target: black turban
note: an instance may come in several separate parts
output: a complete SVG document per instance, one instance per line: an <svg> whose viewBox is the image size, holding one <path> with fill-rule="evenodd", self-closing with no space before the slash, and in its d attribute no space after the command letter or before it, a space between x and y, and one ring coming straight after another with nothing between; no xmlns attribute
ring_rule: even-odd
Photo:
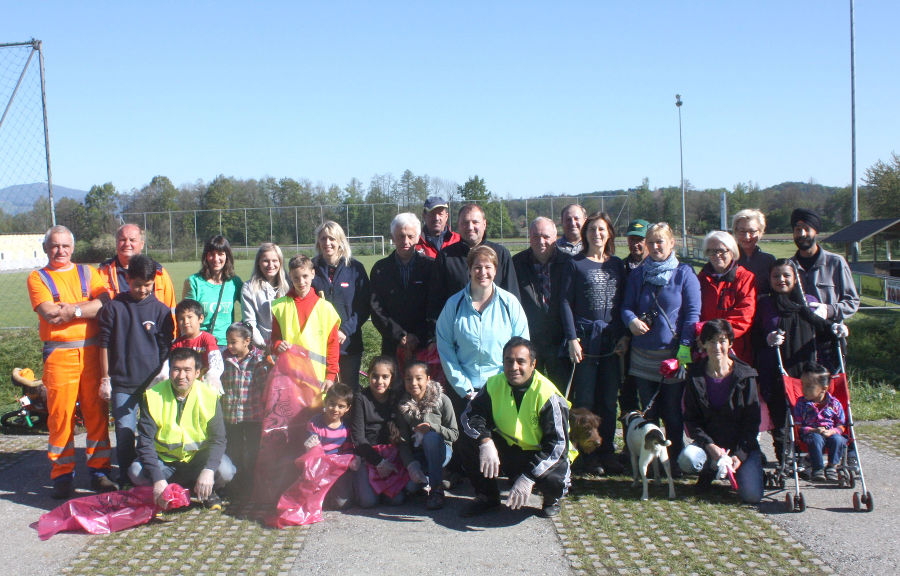
<svg viewBox="0 0 900 576"><path fill-rule="evenodd" d="M822 224L821 219L816 213L810 210L802 208L793 209L790 219L792 229L800 221L802 221L811 227L817 232L819 232Z"/></svg>

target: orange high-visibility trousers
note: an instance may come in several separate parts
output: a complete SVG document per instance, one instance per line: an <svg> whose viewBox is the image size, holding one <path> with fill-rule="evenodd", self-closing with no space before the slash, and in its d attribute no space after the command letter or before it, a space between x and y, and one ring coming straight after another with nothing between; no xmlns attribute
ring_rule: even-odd
<svg viewBox="0 0 900 576"><path fill-rule="evenodd" d="M48 455L52 465L51 478L73 473L75 465L74 434L74 420L76 401L78 402L87 432L86 457L88 468L106 472L110 467L110 445L108 427L108 403L99 398L100 373L99 364L99 349L96 345L82 348L59 348L52 351L44 363L43 382L47 389L48 423L49 432Z"/></svg>

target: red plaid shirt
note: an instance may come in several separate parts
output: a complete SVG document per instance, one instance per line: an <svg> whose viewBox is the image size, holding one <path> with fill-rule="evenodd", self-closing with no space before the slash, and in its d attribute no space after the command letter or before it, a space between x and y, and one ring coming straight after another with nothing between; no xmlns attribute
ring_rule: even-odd
<svg viewBox="0 0 900 576"><path fill-rule="evenodd" d="M262 420L263 407L262 402L262 395L264 390L267 368L262 352L254 347L247 356L240 360L226 350L223 354L225 368L222 377L222 383L224 390L222 401L225 423L232 424L243 422L258 422Z"/></svg>

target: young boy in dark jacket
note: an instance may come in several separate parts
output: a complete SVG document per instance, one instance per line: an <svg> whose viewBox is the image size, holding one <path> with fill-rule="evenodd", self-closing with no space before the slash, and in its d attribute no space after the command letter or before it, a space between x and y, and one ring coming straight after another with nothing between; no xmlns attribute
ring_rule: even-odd
<svg viewBox="0 0 900 576"><path fill-rule="evenodd" d="M135 435L139 402L148 380L157 373L166 356L174 336L174 323L170 309L153 295L157 267L155 261L146 256L138 255L132 258L127 273L130 291L118 294L99 314L99 336L101 375L101 396L110 401L115 424L120 483L128 482L127 470L135 458Z"/></svg>

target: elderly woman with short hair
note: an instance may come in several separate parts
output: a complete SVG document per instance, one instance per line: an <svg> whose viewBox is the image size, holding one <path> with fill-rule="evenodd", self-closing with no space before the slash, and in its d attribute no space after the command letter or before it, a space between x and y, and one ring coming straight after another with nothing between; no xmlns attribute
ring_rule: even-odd
<svg viewBox="0 0 900 576"><path fill-rule="evenodd" d="M701 322L716 319L728 320L733 330L734 351L738 358L749 364L753 364L753 350L751 344L750 330L755 317L757 290L754 275L738 263L738 247L734 238L725 231L712 231L703 239L703 250L709 260L698 274L701 292Z"/></svg>
<svg viewBox="0 0 900 576"><path fill-rule="evenodd" d="M761 296L770 293L769 273L775 261L775 257L771 254L764 252L757 246L766 229L766 220L764 214L758 209L744 209L739 211L733 216L732 229L739 248L738 264L754 274L756 278L757 295Z"/></svg>

